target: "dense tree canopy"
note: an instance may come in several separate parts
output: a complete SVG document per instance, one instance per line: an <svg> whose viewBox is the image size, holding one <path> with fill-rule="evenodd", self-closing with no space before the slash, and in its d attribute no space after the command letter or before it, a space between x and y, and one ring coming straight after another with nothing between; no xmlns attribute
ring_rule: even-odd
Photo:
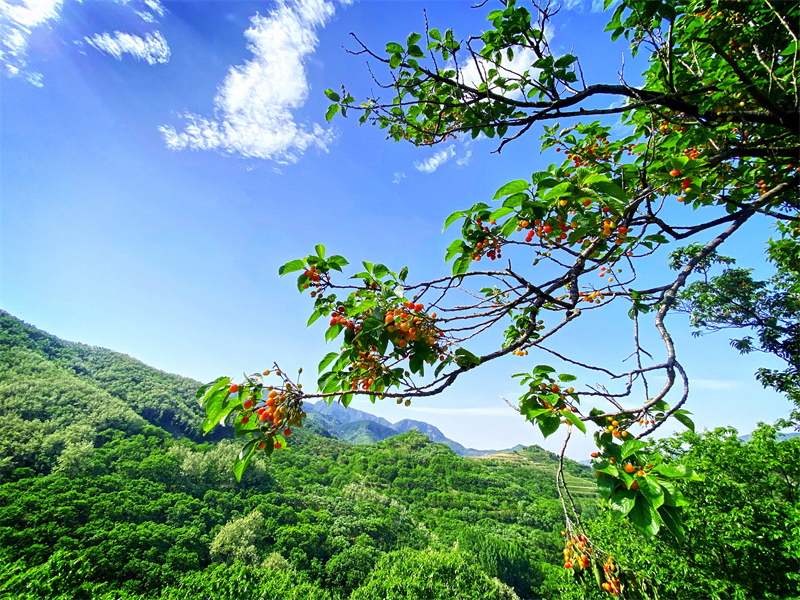
<svg viewBox="0 0 800 600"><path fill-rule="evenodd" d="M469 460L413 431L370 445L354 445L302 429L291 434L292 451L274 453L269 461L257 454L238 482L229 469L240 448L230 441L201 444L151 425L126 404L127 396L111 397L103 388L125 390L131 358L106 351L111 368L86 374L78 387L70 362L91 348L61 341L3 314L0 358L8 368L0 370L0 414L5 424L24 423L23 434L40 429L42 437L4 436L4 467L0 472L0 596L23 600L87 598L109 600L220 598L229 600L385 598L586 598L606 594L586 572L564 569L561 563L563 514L554 476L562 471L594 552L643 582L643 591L671 598L724 597L791 597L800 595L798 492L800 437L782 439L773 427L763 426L746 439L726 429L698 435L690 432L658 443L671 468L703 471L707 478L685 486L684 541L661 535L646 544L628 523L613 520L613 512L601 511L591 469L536 447ZM162 381L153 403L165 395L175 399L163 409L181 414L185 380L136 364L140 381ZM105 404L118 417L102 418ZM62 353L41 353L41 349L59 347Z"/></svg>
<svg viewBox="0 0 800 600"><path fill-rule="evenodd" d="M689 311L696 326L756 327L758 343L746 337L735 344L743 352L756 347L786 359L787 371L761 370L760 379L797 400L797 261L800 214L798 146L798 4L765 0L626 0L606 3L611 39L626 38L633 54L649 54L642 86L594 81L573 54L553 55L545 31L557 12L550 4L498 1L482 34L459 40L453 30L431 27L375 50L356 41L355 54L367 56L381 93L358 101L347 90L326 92L332 103L326 117L358 113L361 122L379 126L393 141L432 146L462 135L497 139L497 152L542 123L542 149L554 148L565 160L525 178L502 184L496 193L448 216L444 225L462 227L444 257L453 264L450 274L428 282L411 282L408 270L368 262L346 282L339 277L348 261L318 245L314 254L285 264L279 274L299 271L298 291L310 293L314 304L310 322L329 318L326 341L342 337L341 349L321 359L318 392L310 393L278 367L236 383L223 377L199 390L207 412L206 431L227 418L235 423L237 435L248 439L234 468L239 475L256 449L272 450L286 444L283 435L303 421L302 399L320 397L346 404L356 395L404 400L441 393L466 372L510 354L554 357L590 380L541 364L520 375L519 411L547 436L562 428L594 431L599 489L619 517L627 516L637 531L651 538L664 528L683 541L682 508L687 502L678 485L700 478L690 466L674 466L642 441L671 417L693 428L684 405L689 398L689 379L665 320L675 310ZM566 357L553 348L554 339L580 331L583 315L621 303L629 305L632 368L602 363L603 357ZM778 227L769 252L779 271L770 283L755 282L741 269L708 279L713 264L726 261L718 253L734 233L767 219ZM588 569L587 541L559 473L569 536L565 565L577 572ZM624 594L632 587L633 575L616 574L609 557L597 579L609 591ZM659 284L639 285L636 274L670 249L672 270L664 269ZM498 328L505 331L502 345L480 356L470 349L484 332ZM641 328L652 325L664 346L660 358L642 348ZM512 61L521 54L532 58L521 70ZM616 114L624 127L614 130L607 116Z"/></svg>

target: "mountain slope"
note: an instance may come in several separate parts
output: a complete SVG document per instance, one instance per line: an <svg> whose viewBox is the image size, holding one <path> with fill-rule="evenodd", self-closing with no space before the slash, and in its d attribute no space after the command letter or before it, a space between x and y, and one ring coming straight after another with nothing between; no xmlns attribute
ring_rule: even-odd
<svg viewBox="0 0 800 600"><path fill-rule="evenodd" d="M195 391L201 384L194 380L160 371L126 355L102 348L62 340L23 322L0 310L0 354L4 361L10 361L14 353L24 351L28 358L46 363L62 377L70 378L83 385L116 399L150 424L160 427L177 437L188 437L196 441L214 441L225 437L223 433L213 433L203 439L200 428L203 419L202 410L195 398ZM9 383L16 380L12 373L5 372L0 375L0 382Z"/></svg>
<svg viewBox="0 0 800 600"><path fill-rule="evenodd" d="M376 443L391 437L397 435L397 431L374 421L363 420L344 424L337 428L337 436L341 439L354 444L367 444Z"/></svg>

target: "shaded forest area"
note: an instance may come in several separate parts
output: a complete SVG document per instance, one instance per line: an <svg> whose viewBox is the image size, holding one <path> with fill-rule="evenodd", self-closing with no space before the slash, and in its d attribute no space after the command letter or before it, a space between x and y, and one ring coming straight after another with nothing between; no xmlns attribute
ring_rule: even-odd
<svg viewBox="0 0 800 600"><path fill-rule="evenodd" d="M200 410L193 397L198 382L157 371L129 357L110 351L62 341L0 312L0 596L8 598L247 598L412 599L601 597L602 592L563 570L562 508L555 487L556 456L535 446L479 460L459 457L450 448L412 431L369 445L353 445L334 438L317 424L291 435L290 450L276 452L269 461L259 458L237 484L230 467L239 448L230 441L199 436ZM688 485L684 544L665 536L647 544L597 500L592 470L571 461L564 464L581 515L595 539L624 566L653 580L664 597L796 597L800 585L799 438L780 440L774 428L762 426L745 443L731 430L683 435L660 442L670 459L704 472L706 480Z"/></svg>

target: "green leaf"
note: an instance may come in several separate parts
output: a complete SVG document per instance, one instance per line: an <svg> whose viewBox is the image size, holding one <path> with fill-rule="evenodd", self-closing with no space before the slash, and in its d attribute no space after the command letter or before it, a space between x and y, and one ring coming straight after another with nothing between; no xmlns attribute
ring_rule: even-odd
<svg viewBox="0 0 800 600"><path fill-rule="evenodd" d="M315 321L319 319L322 314L319 310L315 310L311 315L307 323L307 327L314 323Z"/></svg>
<svg viewBox="0 0 800 600"><path fill-rule="evenodd" d="M618 479L609 474L600 472L600 474L597 478L597 482L598 490L602 497L608 499L612 494L618 483Z"/></svg>
<svg viewBox="0 0 800 600"><path fill-rule="evenodd" d="M514 208L520 207L528 198L528 194L521 192L520 193L516 193L509 196L503 201L503 207Z"/></svg>
<svg viewBox="0 0 800 600"><path fill-rule="evenodd" d="M612 494L609 500L612 510L612 514L615 519L619 519L628 515L635 505L635 500L637 495L636 491L621 488Z"/></svg>
<svg viewBox="0 0 800 600"><path fill-rule="evenodd" d="M325 116L326 121L330 123L333 117L339 112L340 108L339 104L331 104L326 111Z"/></svg>
<svg viewBox="0 0 800 600"><path fill-rule="evenodd" d="M657 473L665 477L674 479L683 478L686 471L680 468L671 466L667 464L662 463L657 465L653 468L653 472Z"/></svg>
<svg viewBox="0 0 800 600"><path fill-rule="evenodd" d="M340 269L340 267L347 266L349 263L345 258L339 255L333 255L329 257L327 262L331 267Z"/></svg>
<svg viewBox="0 0 800 600"><path fill-rule="evenodd" d="M681 509L670 506L661 506L658 510L659 516L669 532L674 536L679 543L683 543L685 536L681 516Z"/></svg>
<svg viewBox="0 0 800 600"><path fill-rule="evenodd" d="M472 365L477 367L481 362L480 358L471 352L462 348L455 351L456 363L463 367Z"/></svg>
<svg viewBox="0 0 800 600"><path fill-rule="evenodd" d="M466 273L468 269L472 259L470 253L464 253L457 259L454 262L452 271L453 275L460 275Z"/></svg>
<svg viewBox="0 0 800 600"><path fill-rule="evenodd" d="M796 41L792 41L780 54L783 56L792 56L797 50L797 43Z"/></svg>
<svg viewBox="0 0 800 600"><path fill-rule="evenodd" d="M391 56L389 63L390 68L393 69L397 68L402 62L402 58L401 54L397 53Z"/></svg>
<svg viewBox="0 0 800 600"><path fill-rule="evenodd" d="M545 439L546 438L553 433L558 430L561 423L558 417L553 416L551 417L542 417L537 420L538 425Z"/></svg>
<svg viewBox="0 0 800 600"><path fill-rule="evenodd" d="M573 375L569 374L560 374L558 377L561 382L571 382L577 380L577 377Z"/></svg>
<svg viewBox="0 0 800 600"><path fill-rule="evenodd" d="M201 400L201 405L205 404L205 397L213 395L213 393L230 383L230 377L220 377L215 380L200 387L196 393L196 399Z"/></svg>
<svg viewBox="0 0 800 600"><path fill-rule="evenodd" d="M449 245L446 253L445 262L447 262L452 258L458 254L466 252L467 248L466 244L460 239L456 239Z"/></svg>
<svg viewBox="0 0 800 600"><path fill-rule="evenodd" d="M626 441L622 444L621 451L621 460L624 460L639 450L647 446L647 443L639 440L631 439Z"/></svg>
<svg viewBox="0 0 800 600"><path fill-rule="evenodd" d="M643 477L639 477L635 480L638 481L640 490L643 495L654 508L657 508L664 504L665 497L664 490L654 477L648 476Z"/></svg>
<svg viewBox="0 0 800 600"><path fill-rule="evenodd" d="M242 475L260 440L258 438L250 441L245 445L237 456L234 464L233 471L237 481L241 482Z"/></svg>
<svg viewBox="0 0 800 600"><path fill-rule="evenodd" d="M643 495L637 494L634 506L630 512L629 517L634 527L648 539L652 539L659 531L661 522L660 516Z"/></svg>
<svg viewBox="0 0 800 600"><path fill-rule="evenodd" d="M391 42L386 45L386 51L388 54L403 53L404 49L402 45L394 42Z"/></svg>
<svg viewBox="0 0 800 600"><path fill-rule="evenodd" d="M556 60L554 66L557 68L561 69L569 67L569 66L578 59L575 56L568 54L563 56L562 56Z"/></svg>
<svg viewBox="0 0 800 600"><path fill-rule="evenodd" d="M340 354L336 352L330 352L325 356L319 364L318 371L320 373L322 373L326 367L332 363Z"/></svg>
<svg viewBox="0 0 800 600"><path fill-rule="evenodd" d="M588 186L592 189L604 195L612 197L622 201L627 201L627 194L620 186L610 181L597 181Z"/></svg>
<svg viewBox="0 0 800 600"><path fill-rule="evenodd" d="M315 250L317 254L320 259L324 259L325 257L325 249L324 245L320 244L315 245Z"/></svg>
<svg viewBox="0 0 800 600"><path fill-rule="evenodd" d="M281 266L278 271L279 275L280 276L303 269L305 264L303 260L299 259L295 259Z"/></svg>
<svg viewBox="0 0 800 600"><path fill-rule="evenodd" d="M532 374L547 374L555 372L555 369L547 365L538 365L533 369Z"/></svg>
<svg viewBox="0 0 800 600"><path fill-rule="evenodd" d="M664 490L665 497L664 502L664 506L677 507L688 505L688 501L678 489L678 487L671 481L660 480L659 482Z"/></svg>
<svg viewBox="0 0 800 600"><path fill-rule="evenodd" d="M608 474L617 478L619 477L620 473L619 469L614 465L606 461L604 461L596 465L595 469L599 472Z"/></svg>
<svg viewBox="0 0 800 600"><path fill-rule="evenodd" d="M568 420L585 434L587 430L585 425L578 416L571 412L562 410L563 411L559 411L562 416Z"/></svg>
<svg viewBox="0 0 800 600"><path fill-rule="evenodd" d="M410 45L407 50L409 55L415 58L425 58L425 55L419 46L415 45Z"/></svg>
<svg viewBox="0 0 800 600"><path fill-rule="evenodd" d="M513 208L503 206L497 209L491 213L489 219L492 220L502 217L514 212Z"/></svg>
<svg viewBox="0 0 800 600"><path fill-rule="evenodd" d="M342 331L343 327L340 323L337 323L327 329L325 336L326 343L336 338Z"/></svg>
<svg viewBox="0 0 800 600"><path fill-rule="evenodd" d="M325 95L333 102L339 102L340 100L340 95L335 92L331 89L328 89L324 91Z"/></svg>
<svg viewBox="0 0 800 600"><path fill-rule="evenodd" d="M528 181L520 179L507 183L497 190L496 194L494 195L493 200L496 200L504 196L524 191L528 189L530 185Z"/></svg>
<svg viewBox="0 0 800 600"><path fill-rule="evenodd" d="M451 224L457 220L466 216L466 214L462 211L456 211L447 217L444 224L443 231L447 229Z"/></svg>
<svg viewBox="0 0 800 600"><path fill-rule="evenodd" d="M530 410L521 407L520 412L525 416L528 421L534 421L538 417L543 414L549 413L551 409L541 408Z"/></svg>
<svg viewBox="0 0 800 600"><path fill-rule="evenodd" d="M407 40L407 46L411 46L417 43L421 38L421 34L413 32L408 35Z"/></svg>
<svg viewBox="0 0 800 600"><path fill-rule="evenodd" d="M695 425L693 421L687 415L687 414L681 411L676 411L673 415L675 419L685 426L694 433L695 430Z"/></svg>

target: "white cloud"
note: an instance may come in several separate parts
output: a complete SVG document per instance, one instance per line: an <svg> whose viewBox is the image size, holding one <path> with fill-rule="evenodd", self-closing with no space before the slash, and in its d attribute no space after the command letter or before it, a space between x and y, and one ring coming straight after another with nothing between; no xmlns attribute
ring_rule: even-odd
<svg viewBox="0 0 800 600"><path fill-rule="evenodd" d="M465 155L457 159L456 162L457 166L462 167L467 166L471 161L472 155L472 151L468 150Z"/></svg>
<svg viewBox="0 0 800 600"><path fill-rule="evenodd" d="M171 54L169 46L161 33L147 34L143 37L127 33L116 31L112 34L104 33L84 38L87 43L102 52L110 55L121 61L123 54L129 54L138 60L146 62L151 65L168 62Z"/></svg>
<svg viewBox="0 0 800 600"><path fill-rule="evenodd" d="M604 0L564 0L563 6L568 10L574 10L579 12L583 12L588 7L592 13L599 13L604 11ZM610 8L614 8L618 4L618 0L615 1Z"/></svg>
<svg viewBox="0 0 800 600"><path fill-rule="evenodd" d="M6 75L12 77L22 77L37 86L41 86L41 74L27 70L27 59L28 39L33 30L43 26L49 22L57 20L62 8L63 0L20 0L13 2L5 0L0 0L0 60L3 64Z"/></svg>
<svg viewBox="0 0 800 600"><path fill-rule="evenodd" d="M37 86L42 87L42 75L28 68L29 39L34 30L56 23L60 20L65 0L0 0L0 62L6 75L10 77L20 77ZM113 38L108 34L97 35L85 39L93 46L101 45L118 48L122 52L144 52L145 60L151 61L146 57L155 57L157 62L166 62L156 58L163 57L164 48L169 52L166 42L159 34L143 38L130 34L120 34L116 31L114 36L127 36L138 39ZM131 8L144 22L153 23L165 14L165 9L159 0L114 0L114 3ZM82 42L76 41L79 47Z"/></svg>
<svg viewBox="0 0 800 600"><path fill-rule="evenodd" d="M455 155L455 149L453 144L444 149L438 151L424 161L415 161L414 165L417 170L426 173L433 173L442 165L452 159Z"/></svg>
<svg viewBox="0 0 800 600"><path fill-rule="evenodd" d="M394 174L394 178L392 182L394 184L398 184L404 179L408 176L403 172L395 172Z"/></svg>
<svg viewBox="0 0 800 600"><path fill-rule="evenodd" d="M251 18L251 24L244 34L253 57L242 65L230 68L214 99L214 115L209 117L191 113L180 115L186 123L181 131L170 125L159 126L169 149L213 150L249 158L272 159L282 163L294 163L311 146L325 151L335 136L316 123L309 127L297 123L293 112L305 104L309 91L304 62L316 49L318 42L316 30L325 25L335 12L334 3L328 0L279 0L277 7L265 17L258 15Z"/></svg>

